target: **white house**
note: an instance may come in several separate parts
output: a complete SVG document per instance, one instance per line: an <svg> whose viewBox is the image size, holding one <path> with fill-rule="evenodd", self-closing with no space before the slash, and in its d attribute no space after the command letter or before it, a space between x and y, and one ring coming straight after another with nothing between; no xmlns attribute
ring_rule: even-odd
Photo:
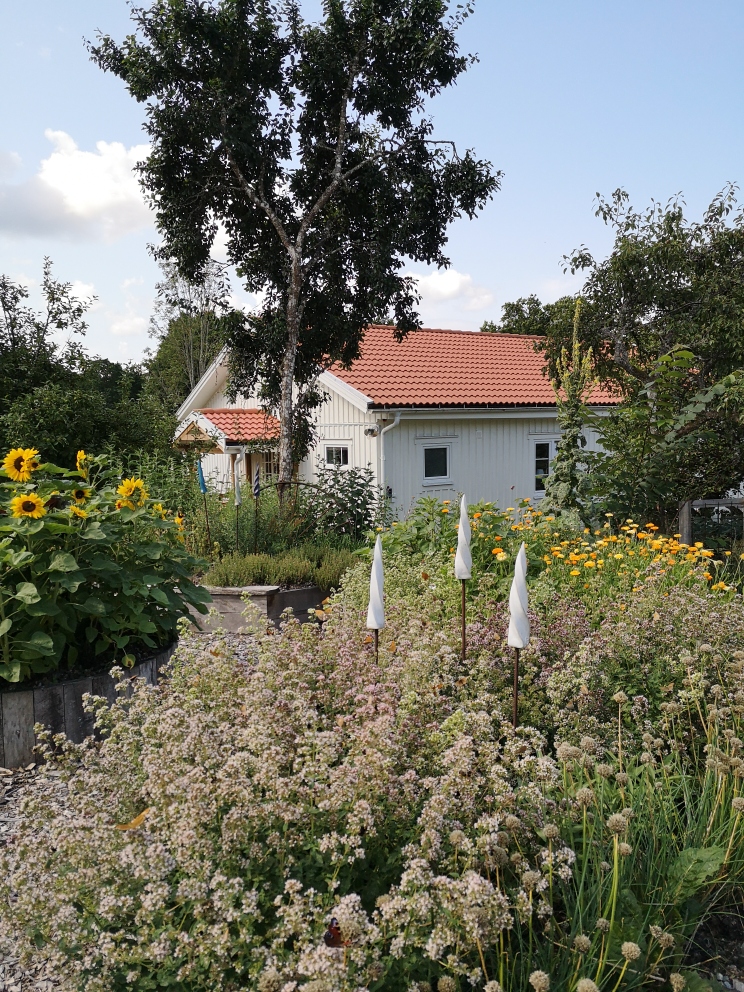
<svg viewBox="0 0 744 992"><path fill-rule="evenodd" d="M329 398L317 412L318 444L300 468L300 477L313 480L318 459L339 469L370 466L379 485L385 488L398 509L404 512L423 493L447 499L464 490L472 503L485 498L505 507L524 497L540 499L559 435L553 389L543 371L543 356L535 351L536 338L528 336L424 329L412 333L398 344L390 326L374 325L366 331L360 358L349 370L334 366L319 378ZM204 459L205 473L224 489L230 485L231 463L243 445L255 449L245 463L251 475L258 464L264 474L275 472L277 421L259 410L255 397L243 397L231 405L224 394L227 370L221 355L180 407L176 443L192 442L203 436L214 440L215 452ZM618 400L598 389L592 396L594 409L603 410ZM592 433L587 431L587 448L596 447Z"/></svg>

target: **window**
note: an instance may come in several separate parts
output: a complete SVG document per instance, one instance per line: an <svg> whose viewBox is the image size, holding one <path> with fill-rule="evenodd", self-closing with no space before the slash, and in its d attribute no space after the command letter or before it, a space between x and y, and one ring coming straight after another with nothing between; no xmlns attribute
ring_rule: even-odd
<svg viewBox="0 0 744 992"><path fill-rule="evenodd" d="M424 447L424 478L429 480L434 479L445 479L449 477L449 450L447 446L439 447L431 447Z"/></svg>
<svg viewBox="0 0 744 992"><path fill-rule="evenodd" d="M337 467L348 466L349 462L349 451L348 446L325 446L325 461L327 466L332 466Z"/></svg>
<svg viewBox="0 0 744 992"><path fill-rule="evenodd" d="M278 451L272 450L261 454L261 477L265 483L279 476L279 460Z"/></svg>
<svg viewBox="0 0 744 992"><path fill-rule="evenodd" d="M539 496L545 491L545 482L550 472L550 466L556 452L557 440L547 440L543 441L536 441L534 447L535 483L535 494Z"/></svg>

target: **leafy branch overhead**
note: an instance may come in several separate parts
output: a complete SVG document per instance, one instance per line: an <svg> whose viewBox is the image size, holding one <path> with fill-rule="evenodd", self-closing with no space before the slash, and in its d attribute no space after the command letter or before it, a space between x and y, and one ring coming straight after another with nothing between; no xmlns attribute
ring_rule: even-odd
<svg viewBox="0 0 744 992"><path fill-rule="evenodd" d="M281 426L280 473L285 483L291 475L294 431L303 415L304 391L330 361L352 362L358 355L364 327L373 320L392 319L401 337L418 326L416 286L404 270L406 259L447 267L446 228L455 217L475 217L499 186L501 176L469 149L462 152L435 134L427 102L455 82L473 60L459 53L454 34L473 7L463 4L451 15L442 0L335 0L326 4L320 23L303 21L297 0L273 4L240 0L168 0L131 10L136 32L119 44L106 35L89 47L94 61L122 78L137 101L146 102L152 154L140 167L141 180L155 207L164 257L176 259L183 274L192 278L207 266L215 236L223 227L229 255L249 291L262 295L261 315L232 336L233 388L246 391L262 380L267 401L278 405Z"/></svg>

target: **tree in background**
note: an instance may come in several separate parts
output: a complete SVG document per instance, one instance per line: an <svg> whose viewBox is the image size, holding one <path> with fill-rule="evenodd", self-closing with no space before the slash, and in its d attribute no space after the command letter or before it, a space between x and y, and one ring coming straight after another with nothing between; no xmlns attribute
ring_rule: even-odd
<svg viewBox="0 0 744 992"><path fill-rule="evenodd" d="M627 193L618 189L608 201L598 195L596 214L615 230L615 242L606 260L596 260L583 246L564 258L566 270L586 275L582 291L581 338L592 351L594 375L605 385L615 389L621 404L610 415L594 421L603 451L587 456L594 510L646 516L672 527L679 503L690 499L722 496L744 483L743 391L740 371L744 366L744 214L737 204L737 187L730 185L716 196L698 223L685 218L680 196L639 213L630 206ZM545 355L548 375L559 378L563 353L573 345L573 329L569 314L575 302L569 296L547 305L532 296L504 305L501 323L486 322L481 330L538 335L536 347Z"/></svg>
<svg viewBox="0 0 744 992"><path fill-rule="evenodd" d="M162 451L170 446L176 422L158 403L144 395L145 373L138 365L127 366L88 356L75 336L62 343L54 339L59 335L83 335L88 327L83 319L93 300L80 300L73 295L70 284L53 279L50 259L45 260L42 284L43 308L38 311L27 305L28 291L5 276L0 276L0 445L5 448L19 446L39 448L45 459L65 465L74 464L78 448L99 451L107 447L119 453L145 448Z"/></svg>
<svg viewBox="0 0 744 992"><path fill-rule="evenodd" d="M565 347L557 363L557 375L551 382L556 400L558 424L561 430L556 456L552 463L541 507L546 512L576 511L586 523L586 506L583 498L586 486L585 456L582 451L587 444L583 431L588 419L587 400L596 383L593 367L591 347L583 352L579 336L579 329L581 314L581 299L576 299L574 306L572 348L570 354Z"/></svg>
<svg viewBox="0 0 744 992"><path fill-rule="evenodd" d="M147 395L155 398L170 412L174 412L199 381L224 346L238 315L231 311L227 302L231 288L223 265L209 259L199 281L193 282L182 277L175 262L161 262L164 279L156 284L157 300L151 320L150 334L159 344L147 362L148 372Z"/></svg>
<svg viewBox="0 0 744 992"><path fill-rule="evenodd" d="M352 362L358 356L365 325L382 315L390 315L401 337L419 325L415 280L403 273L407 258L443 267L450 263L443 251L448 223L463 214L473 218L498 188L500 176L469 151L459 156L452 142L435 140L427 101L454 83L470 63L457 49L456 31L473 7L466 1L449 14L443 0L328 0L319 23L304 22L298 0L248 3L243 0L159 0L147 7L132 7L135 32L119 44L106 35L89 49L98 65L123 79L134 98L146 104L152 154L140 167L142 185L154 204L165 257L177 259L180 272L192 279L205 268L219 223L224 226L230 261L236 265L248 291L263 294L259 315L231 337L233 388L246 391L261 380L267 405L277 405L280 422L280 485L289 483L298 449L292 439L303 411L311 406L318 372L330 361Z"/></svg>
<svg viewBox="0 0 744 992"><path fill-rule="evenodd" d="M542 304L536 294L510 302L503 304L501 322L485 321L480 328L481 332L531 335L543 337L564 337L567 330L570 335L573 322L576 299L570 296L563 297L553 303Z"/></svg>
<svg viewBox="0 0 744 992"><path fill-rule="evenodd" d="M38 311L26 304L29 297L28 288L0 274L0 416L5 415L15 400L39 386L63 380L75 367L83 352L73 336L63 343L55 340L55 335L84 335L87 328L84 316L96 298L81 300L73 295L71 284L53 279L51 259L45 257L41 289L44 307Z"/></svg>

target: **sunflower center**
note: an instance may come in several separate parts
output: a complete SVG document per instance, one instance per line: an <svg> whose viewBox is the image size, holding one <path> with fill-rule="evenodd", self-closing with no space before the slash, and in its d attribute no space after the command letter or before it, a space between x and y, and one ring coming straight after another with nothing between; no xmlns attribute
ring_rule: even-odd
<svg viewBox="0 0 744 992"><path fill-rule="evenodd" d="M30 513L36 509L36 505L33 501L29 500L25 500L22 504L22 508L23 512Z"/></svg>
<svg viewBox="0 0 744 992"><path fill-rule="evenodd" d="M24 455L19 455L13 462L13 467L15 471L20 472L22 469L24 461Z"/></svg>

